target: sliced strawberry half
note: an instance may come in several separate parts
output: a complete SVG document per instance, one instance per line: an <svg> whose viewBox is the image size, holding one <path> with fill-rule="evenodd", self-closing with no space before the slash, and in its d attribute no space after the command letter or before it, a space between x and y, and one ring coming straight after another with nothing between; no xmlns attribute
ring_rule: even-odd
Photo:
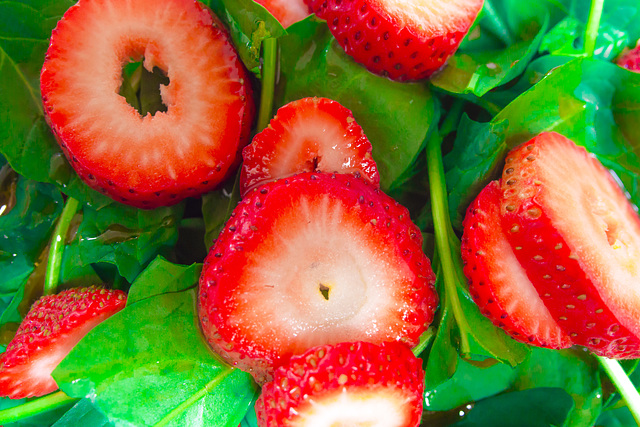
<svg viewBox="0 0 640 427"><path fill-rule="evenodd" d="M266 8L281 24L285 28L305 18L311 14L308 7L303 0L257 0L255 1Z"/></svg>
<svg viewBox="0 0 640 427"><path fill-rule="evenodd" d="M367 342L344 343L314 347L304 354L291 358L289 364L278 369L275 373L273 381L264 385L261 396L255 404L259 427L300 426L345 426L410 427L419 425L422 412L422 400L424 385L424 374L421 360L415 357L409 349L398 343L384 343L378 346Z"/></svg>
<svg viewBox="0 0 640 427"><path fill-rule="evenodd" d="M58 364L85 335L94 327L123 308L126 302L126 295L121 291L91 287L67 290L55 295L42 297L31 308L22 322L15 336L0 358L0 395L16 399L39 396L50 393L59 389L51 374Z"/></svg>
<svg viewBox="0 0 640 427"><path fill-rule="evenodd" d="M313 97L294 101L280 108L268 127L254 137L252 143L243 149L243 163L240 180L242 195L264 183L303 172L327 172L350 173L361 176L375 186L379 186L379 177L376 164L371 155L372 146L350 111L339 103L330 99Z"/></svg>
<svg viewBox="0 0 640 427"><path fill-rule="evenodd" d="M411 347L418 343L419 337L432 320L438 299L433 287L434 277L428 258L423 254L421 231L410 221L408 210L363 180L347 174L321 174L305 173L266 184L253 192L239 204L206 258L200 282L199 313L203 330L211 346L230 363L253 374L260 384L270 379L274 368L313 346L349 341L365 340L373 342L400 341Z"/></svg>
<svg viewBox="0 0 640 427"><path fill-rule="evenodd" d="M67 11L54 30L41 74L41 90L48 121L62 148L75 170L91 186L121 202L144 208L172 204L188 196L193 196L212 189L228 175L239 160L239 151L247 142L254 111L248 77L225 31L211 13L195 0L81 0ZM119 94L123 65L140 59L149 72L156 66L165 72L171 82L159 88L166 111L142 116Z"/></svg>
<svg viewBox="0 0 640 427"><path fill-rule="evenodd" d="M623 53L617 61L617 64L625 68L635 72L640 72L640 39L636 46L636 47Z"/></svg>
<svg viewBox="0 0 640 427"><path fill-rule="evenodd" d="M326 20L332 33L347 53L374 73L385 75L395 80L414 80L426 78L444 66L446 61L457 49L482 7L484 0L460 0L455 2L443 0L306 0L313 12L319 17Z"/></svg>
<svg viewBox="0 0 640 427"><path fill-rule="evenodd" d="M571 340L552 317L515 255L502 229L500 215L501 188L496 180L485 187L469 208L463 222L462 255L464 263L464 272L469 281L471 295L482 311L495 325L503 329L516 340L538 346L556 349L571 347Z"/></svg>
<svg viewBox="0 0 640 427"><path fill-rule="evenodd" d="M568 333L574 343L585 346L600 355L618 358L640 358L640 291L637 285L640 275L640 218L613 177L595 158L563 136L556 133L544 133L511 152L507 157L501 183L502 198L501 211L503 228L517 257L551 313L564 331Z"/></svg>

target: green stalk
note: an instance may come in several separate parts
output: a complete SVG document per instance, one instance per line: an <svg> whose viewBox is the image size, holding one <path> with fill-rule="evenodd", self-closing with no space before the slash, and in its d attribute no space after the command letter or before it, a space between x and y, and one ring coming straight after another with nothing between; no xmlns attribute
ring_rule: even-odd
<svg viewBox="0 0 640 427"><path fill-rule="evenodd" d="M167 425L179 415L205 396L219 384L223 380L232 373L235 368L227 367L226 371L217 376L196 393L188 399L168 413L167 415L154 425L154 427L162 427Z"/></svg>
<svg viewBox="0 0 640 427"><path fill-rule="evenodd" d="M69 197L59 219L53 234L51 241L44 286L43 295L50 295L56 293L60 278L60 273L62 258L66 236L71 222L79 207L79 203L76 199Z"/></svg>
<svg viewBox="0 0 640 427"><path fill-rule="evenodd" d="M640 395L635 387L617 360L607 358L599 356L595 356L603 369L606 373L622 397L633 416L638 426L640 426Z"/></svg>
<svg viewBox="0 0 640 427"><path fill-rule="evenodd" d="M60 391L35 399L18 406L6 409L0 411L0 425L3 425L19 421L30 417L36 415L54 410L60 407L77 401L79 399L70 397L61 391Z"/></svg>
<svg viewBox="0 0 640 427"><path fill-rule="evenodd" d="M430 192L435 233L436 247L439 256L445 291L452 300L451 308L456 322L462 323L465 318L460 305L455 303L458 297L456 282L455 266L449 241L448 234L452 229L450 221L448 202L441 149L442 137L435 131L430 138L427 145L427 166L430 185ZM466 354L471 353L467 334L460 333L460 354Z"/></svg>
<svg viewBox="0 0 640 427"><path fill-rule="evenodd" d="M585 34L584 53L585 57L591 57L594 55L597 37L603 10L604 0L592 0Z"/></svg>
<svg viewBox="0 0 640 427"><path fill-rule="evenodd" d="M277 52L277 39L273 38L267 38L262 43L263 62L262 67L262 86L260 105L258 116L257 129L259 132L267 127L272 116L274 97L276 74Z"/></svg>

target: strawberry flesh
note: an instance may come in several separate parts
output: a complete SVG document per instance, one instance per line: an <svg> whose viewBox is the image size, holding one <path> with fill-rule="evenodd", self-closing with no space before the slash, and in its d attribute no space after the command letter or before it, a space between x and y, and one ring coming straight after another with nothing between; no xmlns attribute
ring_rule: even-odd
<svg viewBox="0 0 640 427"><path fill-rule="evenodd" d="M464 272L469 281L471 295L482 311L495 325L503 329L516 340L538 346L556 349L571 347L571 340L552 317L515 255L502 229L500 214L500 187L498 181L494 181L484 188L469 208L463 224L462 253L464 264Z"/></svg>
<svg viewBox="0 0 640 427"><path fill-rule="evenodd" d="M375 186L379 186L379 177L376 164L371 155L372 148L371 144L349 110L337 102L329 99L313 97L300 99L281 107L266 129L256 135L251 143L243 151L243 164L240 179L241 191L243 195L262 184L302 172L326 172L351 173L361 176Z"/></svg>
<svg viewBox="0 0 640 427"><path fill-rule="evenodd" d="M556 133L544 133L508 154L501 182L502 202L500 207L503 229L518 259L552 315L574 343L585 346L600 355L613 358L640 358L640 293L637 284L640 273L640 219L618 184L611 175L595 158L566 138Z"/></svg>
<svg viewBox="0 0 640 427"><path fill-rule="evenodd" d="M199 313L204 333L213 349L235 366L252 373L259 383L270 379L273 369L295 354L300 354L313 346L348 341L366 340L372 342L401 341L410 346L416 345L421 334L431 322L438 301L433 285L435 279L428 259L422 251L422 237L420 231L410 220L408 211L382 192L352 175L305 173L266 184L253 192L239 204L206 258L200 282Z"/></svg>
<svg viewBox="0 0 640 427"><path fill-rule="evenodd" d="M121 291L92 287L66 290L56 295L42 297L33 305L21 324L15 336L0 358L0 396L6 396L14 399L41 396L59 389L51 374L57 365L92 328L124 307L126 302L126 295Z"/></svg>
<svg viewBox="0 0 640 427"><path fill-rule="evenodd" d="M426 78L443 67L448 59L457 49L482 7L484 0L465 0L453 2L441 0L306 0L313 12L328 23L330 30L344 50L358 62L374 73L384 75L394 80L416 80Z"/></svg>
<svg viewBox="0 0 640 427"><path fill-rule="evenodd" d="M263 6L280 22L282 26L286 28L310 15L309 9L303 0L257 0L255 1Z"/></svg>
<svg viewBox="0 0 640 427"><path fill-rule="evenodd" d="M264 385L261 396L255 404L259 427L329 425L349 426L410 427L419 425L422 412L422 399L424 384L424 374L421 360L415 357L407 347L397 342L376 345L366 342L344 342L334 346L328 345L313 348L304 354L292 358L287 366L280 367L275 373L273 381Z"/></svg>
<svg viewBox="0 0 640 427"><path fill-rule="evenodd" d="M87 184L120 202L144 208L173 204L188 196L194 196L214 188L231 173L239 161L239 152L248 140L254 110L248 77L225 31L215 17L198 2L191 0L81 0L67 11L54 30L41 74L41 91L47 119L63 151L78 174ZM160 86L160 94L168 110L144 117L119 94L123 66L129 61L141 61L149 72L156 66L168 76L170 84Z"/></svg>
<svg viewBox="0 0 640 427"><path fill-rule="evenodd" d="M634 48L623 53L623 55L617 60L617 64L631 71L636 72L640 72L640 39L637 44Z"/></svg>

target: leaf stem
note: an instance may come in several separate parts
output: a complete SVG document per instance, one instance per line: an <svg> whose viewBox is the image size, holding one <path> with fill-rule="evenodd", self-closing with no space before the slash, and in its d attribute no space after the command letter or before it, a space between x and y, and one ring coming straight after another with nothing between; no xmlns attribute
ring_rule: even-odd
<svg viewBox="0 0 640 427"><path fill-rule="evenodd" d="M277 39L273 38L268 38L262 41L263 54L262 75L262 88L257 127L259 132L267 127L272 116L274 98L276 74L277 52Z"/></svg>
<svg viewBox="0 0 640 427"><path fill-rule="evenodd" d="M590 11L585 34L584 53L585 57L590 57L594 55L597 37L603 10L604 0L592 0L591 3Z"/></svg>
<svg viewBox="0 0 640 427"><path fill-rule="evenodd" d="M452 228L448 212L449 212L441 147L442 139L438 132L433 132L427 144L427 166L430 185L430 190L436 245L441 264L445 291L451 300L450 307L457 323L463 322L464 316L460 304L456 303L458 296L456 281L455 267L448 235L452 232ZM470 354L470 345L466 334L460 334L460 354Z"/></svg>
<svg viewBox="0 0 640 427"><path fill-rule="evenodd" d="M599 356L595 356L602 367L626 403L628 408L632 414L638 426L640 426L640 395L620 364L617 360L607 358Z"/></svg>
<svg viewBox="0 0 640 427"><path fill-rule="evenodd" d="M227 367L226 369L194 394L191 397L175 408L153 426L156 427L162 427L167 425L179 415L191 406L196 402L201 399L213 389L223 380L234 371L235 368Z"/></svg>
<svg viewBox="0 0 640 427"><path fill-rule="evenodd" d="M76 199L69 197L59 218L51 240L43 293L45 295L50 295L56 293L60 278L60 272L65 239L71 222L79 207L79 203Z"/></svg>
<svg viewBox="0 0 640 427"><path fill-rule="evenodd" d="M11 408L0 410L0 425L4 425L25 419L38 414L48 412L70 403L77 401L79 399L68 396L62 390L54 393L41 397Z"/></svg>

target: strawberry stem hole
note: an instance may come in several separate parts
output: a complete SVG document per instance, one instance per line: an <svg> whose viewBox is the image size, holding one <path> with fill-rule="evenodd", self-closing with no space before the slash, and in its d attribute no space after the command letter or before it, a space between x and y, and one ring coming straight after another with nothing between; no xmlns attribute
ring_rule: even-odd
<svg viewBox="0 0 640 427"><path fill-rule="evenodd" d="M320 283L319 286L319 290L325 300L329 300L330 287L327 286L322 283Z"/></svg>
<svg viewBox="0 0 640 427"><path fill-rule="evenodd" d="M118 93L125 98L128 104L137 110L141 117L151 114L152 116L159 112L167 112L168 108L164 103L162 97L160 87L169 85L170 81L165 71L155 66L151 72L143 66L144 58L139 61L131 60L123 66L122 73L122 84Z"/></svg>

